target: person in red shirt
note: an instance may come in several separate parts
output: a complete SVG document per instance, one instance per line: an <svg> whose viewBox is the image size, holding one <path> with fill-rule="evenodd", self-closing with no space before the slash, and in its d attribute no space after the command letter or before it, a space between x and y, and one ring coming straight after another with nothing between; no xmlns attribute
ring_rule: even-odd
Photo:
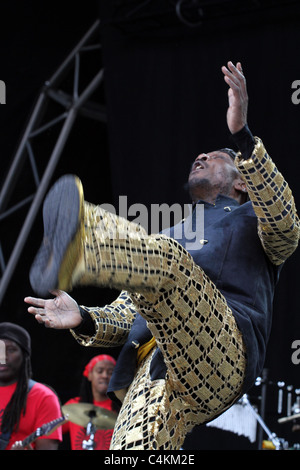
<svg viewBox="0 0 300 470"><path fill-rule="evenodd" d="M117 412L115 405L107 396L107 390L110 378L113 372L116 362L112 356L106 354L102 354L92 358L86 366L84 370L79 396L66 401L65 406L74 404L85 403L90 403L108 410ZM72 416L63 426L63 434L69 432L72 450L83 450L83 441L88 439L87 433L87 429L79 425L72 422ZM94 438L94 450L109 450L113 429L97 429Z"/></svg>
<svg viewBox="0 0 300 470"><path fill-rule="evenodd" d="M22 446L24 440L35 434L36 430L49 423L59 420L62 416L59 400L54 391L47 386L31 380L31 340L27 331L18 325L4 321L0 325L0 341L5 350L5 359L0 361L0 450L22 450L27 447ZM62 428L58 427L51 432L52 428L48 426L49 434L39 437L29 444L29 448L35 450L57 450L62 437Z"/></svg>

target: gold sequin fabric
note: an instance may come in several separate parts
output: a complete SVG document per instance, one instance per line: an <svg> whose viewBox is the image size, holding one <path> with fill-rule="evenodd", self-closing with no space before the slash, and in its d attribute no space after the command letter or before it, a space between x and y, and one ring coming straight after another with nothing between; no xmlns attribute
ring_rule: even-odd
<svg viewBox="0 0 300 470"><path fill-rule="evenodd" d="M111 445L112 450L131 449L180 449L186 435L195 425L207 422L222 412L240 396L246 367L246 353L241 335L225 298L183 247L174 240L162 235L149 236L138 226L85 202L85 238L84 242L85 270L80 283L115 287L123 290L114 304L103 307L85 308L94 320L96 328L95 335L90 338L73 334L79 343L86 346L114 346L125 342L137 312L145 319L168 368L165 379L151 381L150 366L155 349L146 357L136 371L135 377L126 394L115 428ZM275 264L280 264L295 249L299 236L299 224L290 190L266 153L261 142L257 140L253 158L245 162L238 157L236 163L247 184L254 209L258 217L258 231L265 251Z"/></svg>
<svg viewBox="0 0 300 470"><path fill-rule="evenodd" d="M96 333L94 338L77 338L83 345L104 346L123 344L137 312L145 318L159 348L163 355L167 370L166 378L157 382L151 382L149 370L151 356L145 359L128 391L119 416L112 441L112 449L179 449L187 432L195 425L211 419L221 412L237 398L241 391L246 364L243 340L225 299L185 249L174 240L162 235L149 236L141 229L121 218L106 212L99 207L87 203L86 208L85 272L81 282L86 283L93 282L100 286L127 287L113 305L88 309L96 325Z"/></svg>
<svg viewBox="0 0 300 470"><path fill-rule="evenodd" d="M282 264L297 248L300 234L300 225L292 192L284 178L266 151L262 142L259 138L255 137L255 150L252 156L249 160L242 160L240 153L236 159L236 165L246 184L251 201L255 212L258 218L258 231L261 242L267 255L273 264L278 265Z"/></svg>

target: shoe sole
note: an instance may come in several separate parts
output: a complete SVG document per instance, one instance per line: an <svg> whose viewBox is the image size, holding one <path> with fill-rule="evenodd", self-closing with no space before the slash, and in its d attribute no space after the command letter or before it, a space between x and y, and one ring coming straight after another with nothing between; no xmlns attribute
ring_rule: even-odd
<svg viewBox="0 0 300 470"><path fill-rule="evenodd" d="M69 291L71 288L71 281L73 272L80 256L83 225L83 189L80 181L76 176L70 175L66 175L59 179L56 184L52 187L45 199L43 207L44 239L32 265L29 276L31 285L34 291L41 296L46 296L51 291L57 289Z"/></svg>

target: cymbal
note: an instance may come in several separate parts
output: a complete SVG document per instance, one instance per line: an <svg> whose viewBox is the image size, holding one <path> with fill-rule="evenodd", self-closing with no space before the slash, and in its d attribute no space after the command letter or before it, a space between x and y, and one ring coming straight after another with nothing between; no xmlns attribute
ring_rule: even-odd
<svg viewBox="0 0 300 470"><path fill-rule="evenodd" d="M300 418L300 413L296 414L286 417L282 418L281 417L278 421L278 423L282 423L290 421L296 419Z"/></svg>
<svg viewBox="0 0 300 470"><path fill-rule="evenodd" d="M68 414L68 419L69 421L79 425L85 427L91 422L97 429L113 429L115 422L116 422L117 414L113 412L92 404L86 403L75 403L62 406L62 410L64 414Z"/></svg>

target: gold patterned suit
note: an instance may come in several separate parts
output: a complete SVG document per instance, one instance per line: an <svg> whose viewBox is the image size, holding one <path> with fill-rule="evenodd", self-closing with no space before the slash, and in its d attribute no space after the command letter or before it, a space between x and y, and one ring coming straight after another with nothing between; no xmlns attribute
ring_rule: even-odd
<svg viewBox="0 0 300 470"><path fill-rule="evenodd" d="M243 392L243 385L247 371L248 351L234 313L226 296L209 277L182 245L173 239L164 235L147 235L141 227L109 213L99 207L84 202L83 256L80 262L80 273L73 276L72 283L112 286L121 290L121 294L112 304L102 307L81 307L94 322L95 334L89 337L70 330L80 345L98 347L113 347L125 344L137 314L146 320L148 328L155 339L147 350L147 344L143 349L144 353L138 362L132 383L124 390L115 390L116 395L122 402L110 449L180 449L186 435L194 426L211 420L233 403ZM238 154L235 163L247 186L251 202L257 218L257 230L260 248L273 266L281 266L297 247L299 236L299 222L290 188L266 152L261 141L257 137L252 157L245 161ZM151 365L158 348L162 354L166 370L165 377L151 379Z"/></svg>

